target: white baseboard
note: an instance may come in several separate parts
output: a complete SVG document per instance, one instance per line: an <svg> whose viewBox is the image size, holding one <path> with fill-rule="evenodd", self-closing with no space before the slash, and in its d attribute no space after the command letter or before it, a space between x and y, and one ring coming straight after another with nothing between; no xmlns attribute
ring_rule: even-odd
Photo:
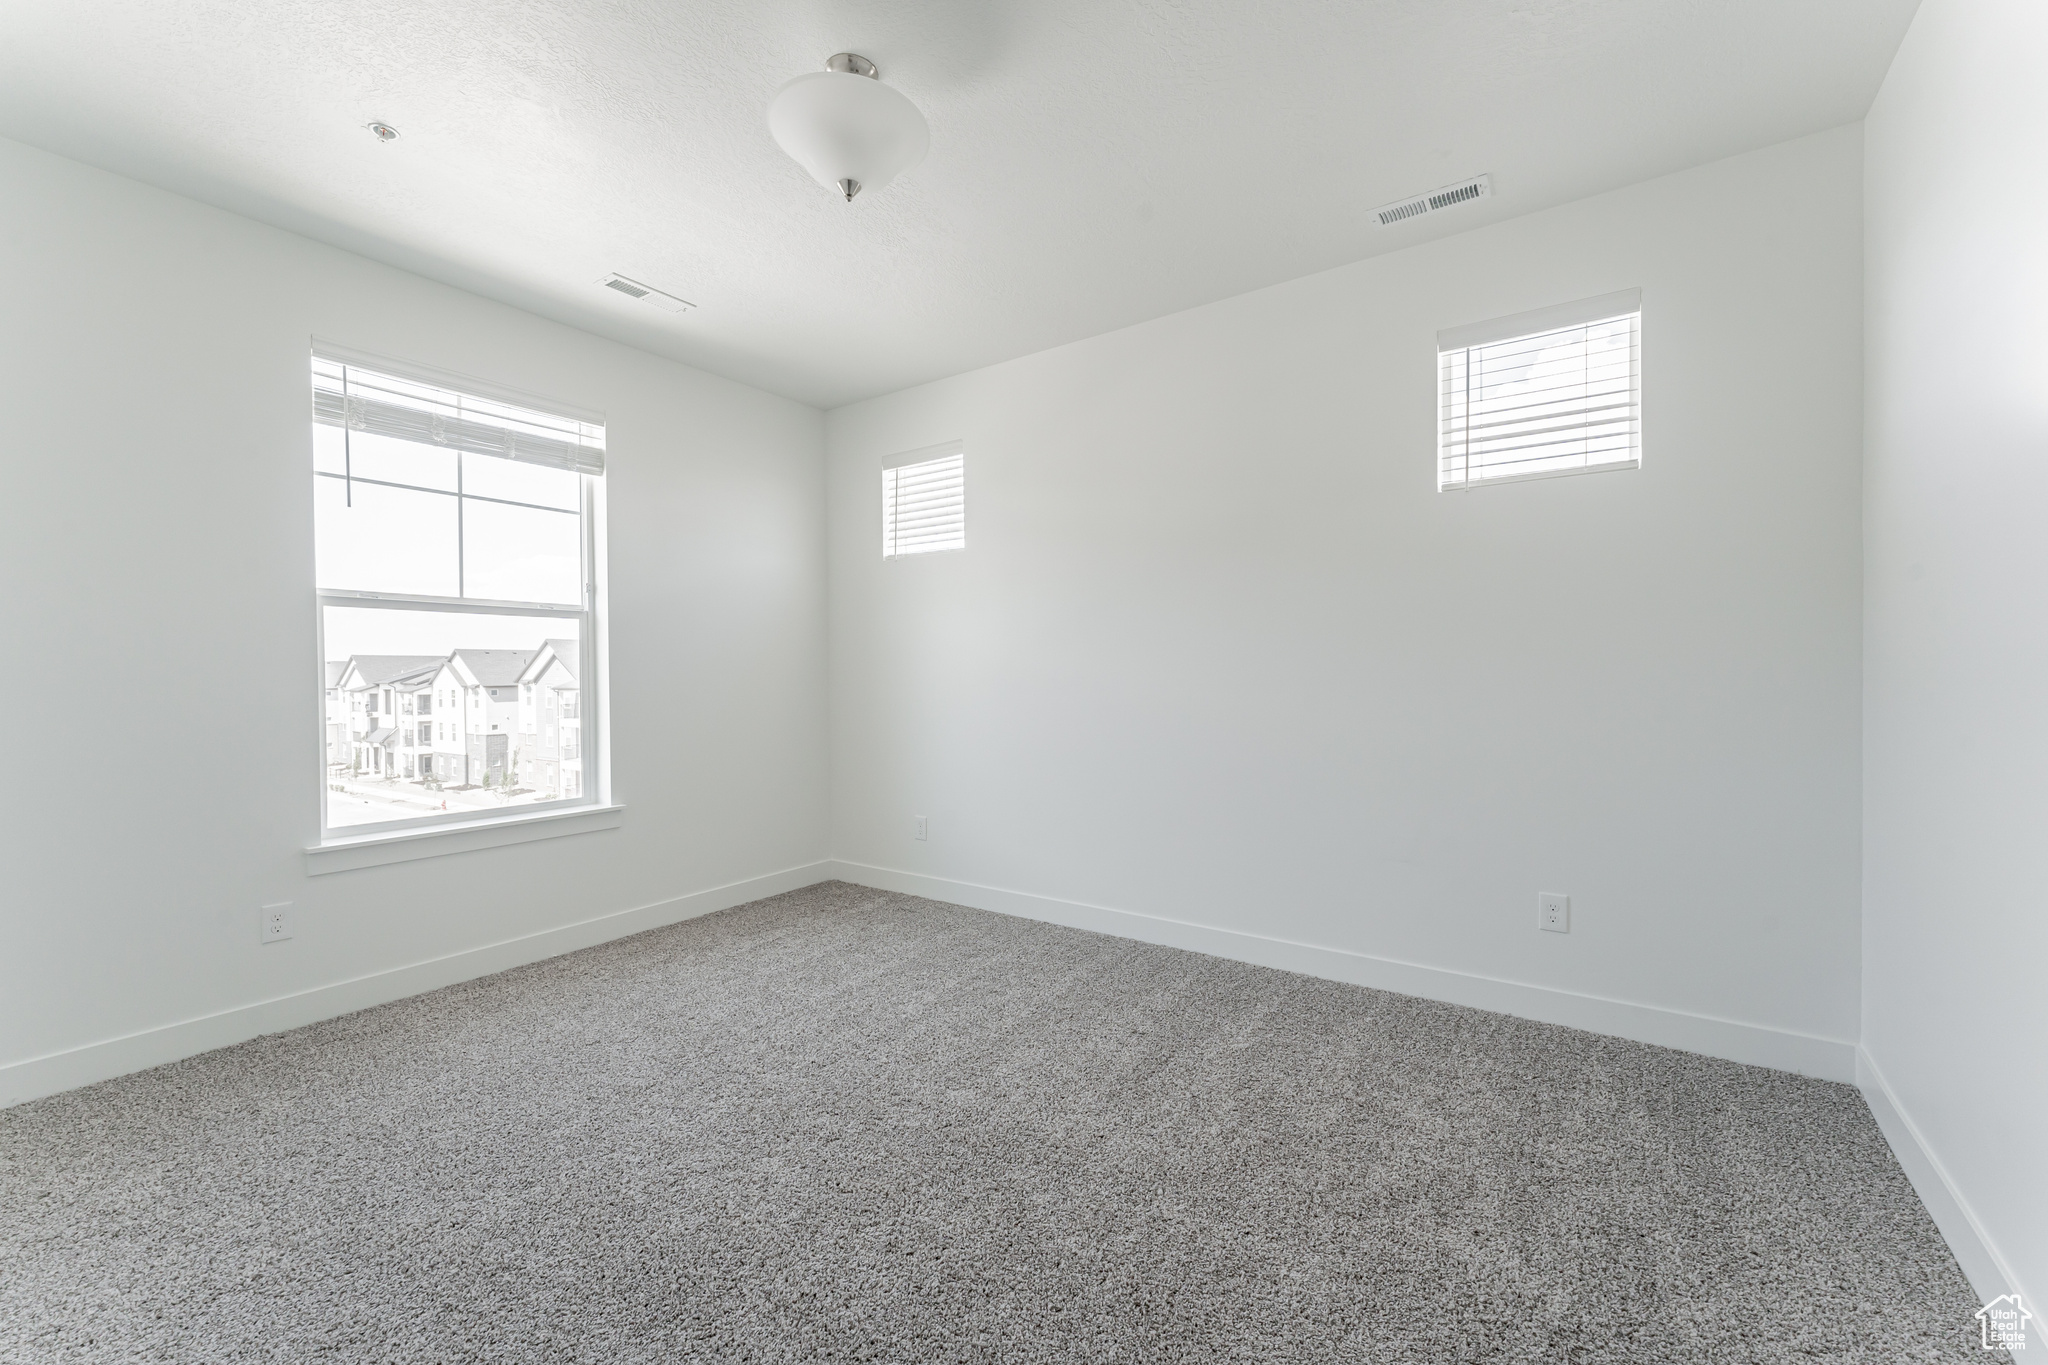
<svg viewBox="0 0 2048 1365"><path fill-rule="evenodd" d="M1889 1145L1981 1301L1988 1302L2001 1294L2018 1293L2029 1307L2038 1302L2022 1288L2009 1263L1985 1229L1972 1208L1868 1052L1861 1045L1857 1049L1857 1081Z"/></svg>
<svg viewBox="0 0 2048 1365"><path fill-rule="evenodd" d="M849 882L1301 973L1565 1026L1846 1083L1856 1080L1855 1042L1421 965L1349 951L836 859L831 875Z"/></svg>
<svg viewBox="0 0 2048 1365"><path fill-rule="evenodd" d="M2020 1293L2025 1304L2035 1303L1865 1049L1850 1041L1453 971L1327 947L837 859L828 865L838 880L1382 989L1858 1085L1889 1145L1976 1293L1986 1302L2003 1293Z"/></svg>
<svg viewBox="0 0 2048 1365"><path fill-rule="evenodd" d="M1854 1043L1782 1029L1526 984L1172 919L841 860L807 864L446 956L0 1066L0 1108L320 1021L832 879L1402 993L1858 1085L1899 1162L1981 1299L2023 1290L2000 1251L1867 1052Z"/></svg>
<svg viewBox="0 0 2048 1365"><path fill-rule="evenodd" d="M4 1107L411 996L820 882L833 876L832 863L812 863L440 957L0 1066L0 1107Z"/></svg>

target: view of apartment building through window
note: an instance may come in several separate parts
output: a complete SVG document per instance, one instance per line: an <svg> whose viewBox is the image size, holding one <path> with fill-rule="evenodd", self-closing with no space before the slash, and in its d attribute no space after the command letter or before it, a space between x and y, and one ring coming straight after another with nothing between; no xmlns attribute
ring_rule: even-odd
<svg viewBox="0 0 2048 1365"><path fill-rule="evenodd" d="M587 734L596 574L591 526L602 467L603 427L316 355L314 373L316 529L324 685L323 743L325 826L330 829L429 824L588 800L595 794L596 763Z"/></svg>

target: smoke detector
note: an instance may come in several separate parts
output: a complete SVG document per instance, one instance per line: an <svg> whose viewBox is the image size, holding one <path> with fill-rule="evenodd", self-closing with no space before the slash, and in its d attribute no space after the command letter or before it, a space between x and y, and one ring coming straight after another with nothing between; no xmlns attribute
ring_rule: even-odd
<svg viewBox="0 0 2048 1365"><path fill-rule="evenodd" d="M1382 227L1444 210L1490 196L1490 175L1481 175L1476 177L1449 185L1427 194L1413 197L1383 206L1373 211L1374 223Z"/></svg>
<svg viewBox="0 0 2048 1365"><path fill-rule="evenodd" d="M653 305L666 311L679 314L687 311L694 307L693 303L619 274L613 273L602 277L597 283L630 298Z"/></svg>

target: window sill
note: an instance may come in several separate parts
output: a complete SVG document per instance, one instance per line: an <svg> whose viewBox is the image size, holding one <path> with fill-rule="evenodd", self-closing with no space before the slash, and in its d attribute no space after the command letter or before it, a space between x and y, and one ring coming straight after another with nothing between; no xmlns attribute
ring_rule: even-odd
<svg viewBox="0 0 2048 1365"><path fill-rule="evenodd" d="M1581 466L1527 473L1474 478L1455 483L1440 485L1439 492L1458 492L1474 490L1485 487L1619 470L1640 470L1642 461L1638 455L1626 459Z"/></svg>
<svg viewBox="0 0 2048 1365"><path fill-rule="evenodd" d="M333 839L304 849L307 875L319 875L615 828L623 824L623 805L610 805L551 812L525 817L497 818L425 829Z"/></svg>

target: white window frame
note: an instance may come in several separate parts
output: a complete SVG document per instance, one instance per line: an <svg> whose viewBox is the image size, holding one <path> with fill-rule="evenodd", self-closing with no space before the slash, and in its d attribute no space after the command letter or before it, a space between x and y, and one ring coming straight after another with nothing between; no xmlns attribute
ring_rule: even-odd
<svg viewBox="0 0 2048 1365"><path fill-rule="evenodd" d="M966 526L964 441L954 440L885 457L882 462L882 556L885 562L920 559L933 555L964 551L966 544ZM961 483L960 541L956 544L909 550L896 549L891 520L894 509L891 504L891 471L942 461L951 458L960 459Z"/></svg>
<svg viewBox="0 0 2048 1365"><path fill-rule="evenodd" d="M1641 467L1643 451L1641 289L1628 289L1438 332L1438 398L1437 484L1440 492L1462 492L1488 486ZM1463 476L1452 480L1450 470L1455 460L1452 423L1449 417L1453 396L1449 357L1481 347L1538 337L1546 333L1624 318L1632 318L1629 452L1626 457L1570 467L1471 477L1469 465L1470 426L1462 426L1468 449Z"/></svg>
<svg viewBox="0 0 2048 1365"><path fill-rule="evenodd" d="M329 819L330 782L323 703L317 764L321 833L320 843L307 849L310 872L325 872L503 843L617 826L619 807L610 804L608 750L601 715L604 699L603 542L604 486L602 474L579 473L582 603L575 605L320 588L316 582L314 612L316 655L323 699L326 688L325 610L330 607L373 607L377 609L545 618L577 623L579 684L594 715L586 724L595 742L585 742L580 796L526 804L497 811L455 811L367 825L332 826ZM314 340L311 356L602 426L603 414L447 371ZM309 419L308 464L314 479L337 477L313 467ZM396 845L396 851L379 856L374 847ZM422 836L453 836L430 844ZM609 818L564 820L587 815Z"/></svg>

